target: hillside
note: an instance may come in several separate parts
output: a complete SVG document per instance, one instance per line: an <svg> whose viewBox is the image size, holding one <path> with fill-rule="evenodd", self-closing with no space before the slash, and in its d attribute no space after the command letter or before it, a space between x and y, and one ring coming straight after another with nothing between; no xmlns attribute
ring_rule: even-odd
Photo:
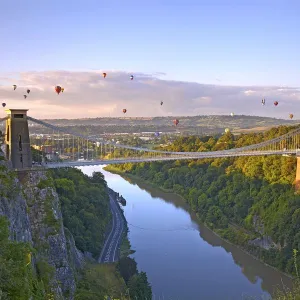
<svg viewBox="0 0 300 300"><path fill-rule="evenodd" d="M46 122L61 127L70 127L77 132L90 135L93 134L116 133L152 132L156 131L165 132L174 132L178 131L190 134L201 134L223 132L226 127L230 128L234 132L238 132L242 129L253 129L257 131L276 126L283 125L295 125L300 121L294 120L290 120L253 116L238 115L233 117L221 115L210 116L204 115L206 116L177 116L145 118L129 118L125 117L121 118L101 118L79 119L55 119L43 120ZM32 133L47 133L49 129L44 129L35 124L30 124L30 129ZM176 128L172 122L175 118L179 120L179 124Z"/></svg>

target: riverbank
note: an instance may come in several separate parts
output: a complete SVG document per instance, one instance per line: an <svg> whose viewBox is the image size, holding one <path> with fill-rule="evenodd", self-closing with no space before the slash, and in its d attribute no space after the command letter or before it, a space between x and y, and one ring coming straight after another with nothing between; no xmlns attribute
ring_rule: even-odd
<svg viewBox="0 0 300 300"><path fill-rule="evenodd" d="M130 242L128 238L128 234L129 230L126 218L125 218L123 209L121 208L119 204L118 203L117 207L122 217L124 224L124 229L122 233L122 236L120 245L120 249L119 253L120 259L128 256L135 253L135 250L133 250L132 251ZM110 188L108 188L108 192L116 203L119 198L119 194L120 193L116 192ZM111 223L110 226L111 228Z"/></svg>
<svg viewBox="0 0 300 300"><path fill-rule="evenodd" d="M167 193L175 195L183 201L189 208L193 213L195 213L190 206L184 197L176 193L170 189L165 189L147 180L141 178L135 175L121 171L117 169L110 165L110 166L105 167L104 170L105 170L112 173L117 174L123 177L127 177L129 179L146 184L152 187L165 193ZM223 241L237 248L251 257L256 260L267 266L291 279L295 278L291 275L282 271L275 267L267 263L252 253L248 251L242 246L234 243L224 237L217 232L217 231L221 230L211 228L207 223L202 221L198 213L196 213L197 218L199 223L203 224L203 225L207 228L216 236Z"/></svg>

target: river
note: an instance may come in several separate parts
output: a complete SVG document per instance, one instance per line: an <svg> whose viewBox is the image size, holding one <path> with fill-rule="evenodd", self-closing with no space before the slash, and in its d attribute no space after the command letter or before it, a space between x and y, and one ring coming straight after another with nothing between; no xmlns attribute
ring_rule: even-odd
<svg viewBox="0 0 300 300"><path fill-rule="evenodd" d="M291 280L279 272L267 266L248 255L236 247L223 241L210 230L198 222L197 218L181 198L175 195L163 192L143 183L104 171L101 166L80 167L85 174L90 175L95 171L101 171L104 175L109 187L118 192L128 201L124 211L129 227L129 238L132 248L136 251L133 255L138 265L138 269L146 272L153 291L153 299L160 300L197 300L201 299L220 300L251 299L271 299L270 295L274 290L275 285L282 286L282 280L287 286L291 286Z"/></svg>

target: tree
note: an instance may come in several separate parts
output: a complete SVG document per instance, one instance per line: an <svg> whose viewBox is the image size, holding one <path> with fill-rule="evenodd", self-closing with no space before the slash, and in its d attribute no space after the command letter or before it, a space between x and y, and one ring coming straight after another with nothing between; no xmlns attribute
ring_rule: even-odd
<svg viewBox="0 0 300 300"><path fill-rule="evenodd" d="M0 296L4 299L15 299L26 300L31 298L38 299L42 299L35 297L43 292L43 291L33 274L33 270L31 264L28 265L27 257L33 250L29 244L21 242L10 241L9 238L8 222L6 218L0 215Z"/></svg>
<svg viewBox="0 0 300 300"><path fill-rule="evenodd" d="M137 275L134 275L129 281L128 285L130 296L133 299L152 299L152 292L150 284L148 282L147 276L145 272L142 272Z"/></svg>
<svg viewBox="0 0 300 300"><path fill-rule="evenodd" d="M137 274L138 274L137 265L137 264L134 259L133 259L129 257L124 257L120 259L117 265L117 268L122 276L126 283L128 283L129 279L133 276Z"/></svg>

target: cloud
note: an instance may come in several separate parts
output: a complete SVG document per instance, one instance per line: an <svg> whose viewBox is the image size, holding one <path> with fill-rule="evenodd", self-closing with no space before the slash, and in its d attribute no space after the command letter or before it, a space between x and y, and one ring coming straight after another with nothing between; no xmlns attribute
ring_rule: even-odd
<svg viewBox="0 0 300 300"><path fill-rule="evenodd" d="M300 108L300 90L296 88L277 86L272 87L246 86L235 86L213 85L166 80L162 80L163 73L146 74L142 73L134 73L134 80L130 80L130 74L122 71L107 71L107 78L102 78L102 70L81 72L63 71L28 72L14 74L3 74L0 78L0 101L8 103L6 108L28 108L31 116L38 118L67 118L90 117L123 116L122 109L127 108L127 116L169 116L218 114L229 114L233 112L237 115L241 114L248 115L255 115L282 118L288 118L289 113L293 113L296 119L300 117L296 115ZM65 91L58 96L53 89L57 84L64 87ZM32 91L25 100L23 96L28 88ZM261 98L266 98L266 106L261 105ZM273 104L274 100L280 102L276 108ZM12 84L19 85L14 92ZM165 102L161 107L160 101Z"/></svg>
<svg viewBox="0 0 300 300"><path fill-rule="evenodd" d="M244 91L244 94L247 96L252 95L256 92L252 90L246 90L248 91Z"/></svg>

